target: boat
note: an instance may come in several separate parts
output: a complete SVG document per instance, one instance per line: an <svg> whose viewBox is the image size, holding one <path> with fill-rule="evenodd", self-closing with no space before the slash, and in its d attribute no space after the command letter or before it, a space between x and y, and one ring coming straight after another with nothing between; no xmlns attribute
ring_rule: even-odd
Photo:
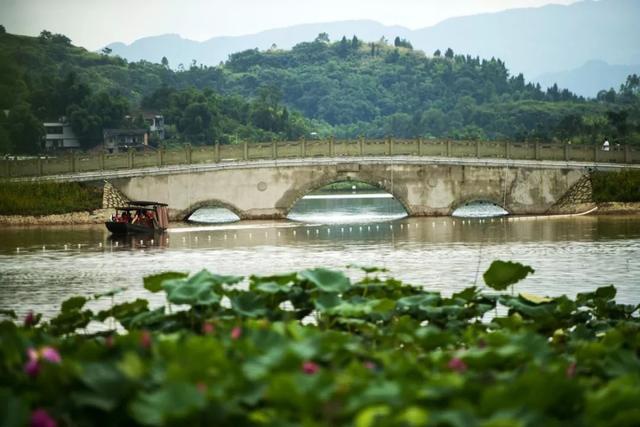
<svg viewBox="0 0 640 427"><path fill-rule="evenodd" d="M130 234L149 234L165 231L168 226L168 217L167 204L157 202L145 201L130 201L127 206L120 207L116 207L115 212L110 221L105 222L106 227L111 233L119 235Z"/></svg>

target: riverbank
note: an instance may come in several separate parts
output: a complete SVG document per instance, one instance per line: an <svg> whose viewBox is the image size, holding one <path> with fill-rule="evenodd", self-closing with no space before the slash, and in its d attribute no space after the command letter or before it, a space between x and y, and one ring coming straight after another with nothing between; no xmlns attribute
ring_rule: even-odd
<svg viewBox="0 0 640 427"><path fill-rule="evenodd" d="M604 202L602 203L597 203L598 210L593 213L595 215L640 215L640 202Z"/></svg>
<svg viewBox="0 0 640 427"><path fill-rule="evenodd" d="M43 215L0 215L0 226L22 226L55 225L80 225L101 224L108 220L113 213L113 209L95 209L97 210L74 212L61 214Z"/></svg>

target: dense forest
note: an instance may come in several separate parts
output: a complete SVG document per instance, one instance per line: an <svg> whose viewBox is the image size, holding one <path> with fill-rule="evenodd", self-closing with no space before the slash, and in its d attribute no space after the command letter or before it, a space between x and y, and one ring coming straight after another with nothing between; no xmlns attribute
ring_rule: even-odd
<svg viewBox="0 0 640 427"><path fill-rule="evenodd" d="M166 58L159 58L159 63L131 62L111 55L108 48L97 54L74 46L66 36L43 31L38 37L14 36L0 28L0 110L0 153L35 153L41 150L42 122L66 115L86 150L101 142L103 127L139 127L142 112L162 113L169 128L167 144L281 140L313 135L346 138L359 137L442 137L458 139L569 140L575 143L595 143L607 138L617 143L640 143L640 77L633 75L621 88L601 91L596 99L584 99L556 86L546 89L526 82L524 75L511 76L505 63L498 59L484 59L457 54L450 49L429 54L413 50L410 41L398 38L393 41L364 42L354 37L331 42L326 34L320 34L314 41L301 43L290 50L280 50L275 45L267 51L249 50L232 54L226 62L214 67L205 67L194 62L171 69Z"/></svg>
<svg viewBox="0 0 640 427"><path fill-rule="evenodd" d="M70 122L84 149L90 149L101 144L103 128L134 128L142 126L142 111L151 111L165 115L169 139L165 143L188 143L199 144L216 142L227 143L242 140L264 141L301 138L313 126L297 112L291 112L266 89L249 98L221 94L209 88L196 89L165 66L146 62L128 63L121 58L108 56L108 52L93 53L71 45L68 37L44 31L36 38L5 34L0 27L0 109L5 114L0 114L0 153L14 153L35 154L42 150L43 122L56 120L63 115Z"/></svg>

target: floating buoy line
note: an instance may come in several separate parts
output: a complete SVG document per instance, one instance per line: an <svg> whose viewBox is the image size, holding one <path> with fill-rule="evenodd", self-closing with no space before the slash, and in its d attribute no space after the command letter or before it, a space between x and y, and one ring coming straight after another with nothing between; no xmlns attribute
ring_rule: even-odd
<svg viewBox="0 0 640 427"><path fill-rule="evenodd" d="M217 248L219 241L226 241L245 242L250 241L259 245L261 241L270 244L285 243L293 239L330 238L338 240L343 239L363 238L365 233L374 231L395 237L404 233L408 233L421 227L427 227L433 231L423 231L424 234L452 228L458 228L496 223L504 223L512 221L534 220L553 217L546 216L509 217L452 217L448 220L434 217L431 221L417 222L409 221L369 224L309 224L297 223L265 229L263 233L258 232L261 227L250 227L243 224L234 228L229 226L193 227L182 227L168 230L165 235L144 239L139 236L114 240L108 240L92 243L68 243L40 245L35 247L15 247L15 254L25 254L39 252L43 253L59 251L74 253L79 251L98 252L111 252L115 250L170 248L170 234L180 235L179 244L173 244L176 249L191 247L200 248Z"/></svg>

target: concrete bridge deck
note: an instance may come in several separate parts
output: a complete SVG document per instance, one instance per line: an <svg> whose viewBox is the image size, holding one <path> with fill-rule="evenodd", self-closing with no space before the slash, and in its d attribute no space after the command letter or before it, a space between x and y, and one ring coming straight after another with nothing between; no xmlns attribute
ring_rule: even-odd
<svg viewBox="0 0 640 427"><path fill-rule="evenodd" d="M8 178L13 182L86 182L148 176L157 176L187 173L195 173L236 169L249 169L306 166L347 165L353 164L366 165L441 165L510 168L550 169L567 169L587 171L599 170L604 171L617 171L627 169L633 169L640 170L640 164L631 164L596 162L573 161L531 160L476 158L463 157L397 156L368 156L366 157L315 157L307 158L244 160L230 161L219 163L203 163L145 167L128 169L104 170L36 176Z"/></svg>

